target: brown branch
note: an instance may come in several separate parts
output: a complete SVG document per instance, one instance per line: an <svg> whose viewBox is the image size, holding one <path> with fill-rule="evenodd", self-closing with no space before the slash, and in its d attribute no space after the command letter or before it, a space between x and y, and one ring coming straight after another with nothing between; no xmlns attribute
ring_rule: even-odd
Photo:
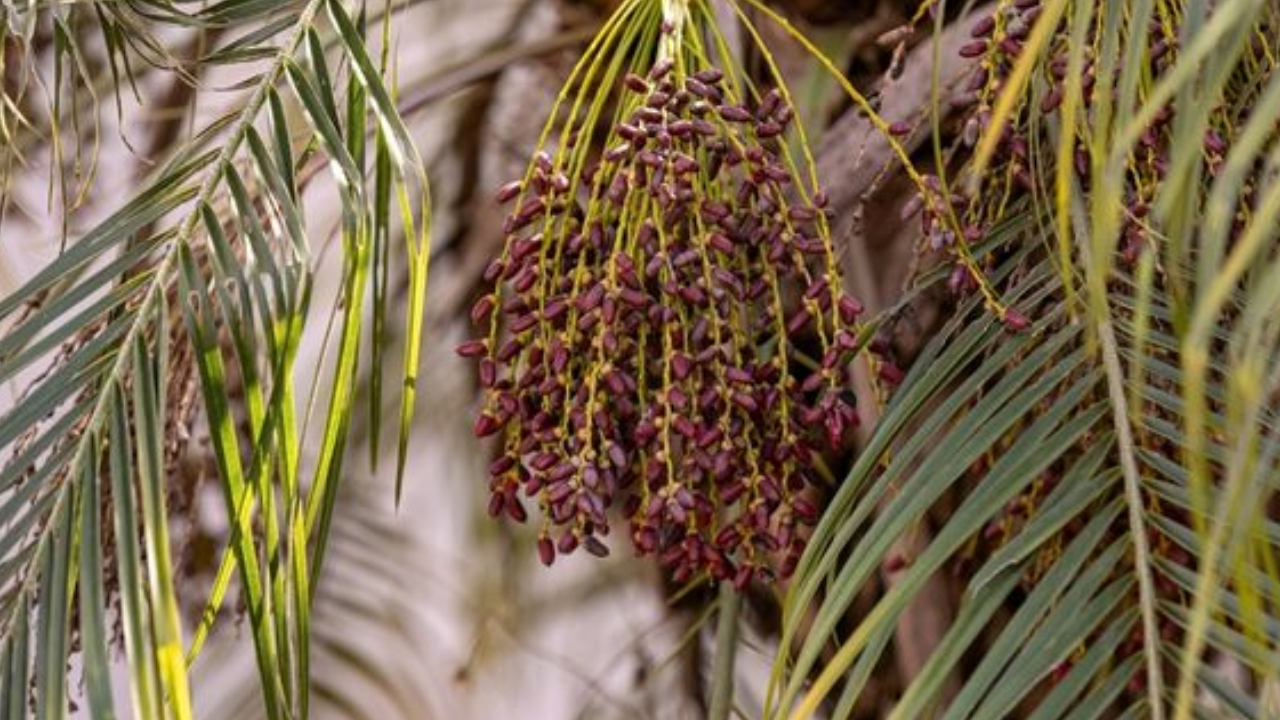
<svg viewBox="0 0 1280 720"><path fill-rule="evenodd" d="M825 179L832 208L840 215L852 212L875 187L885 171L896 163L896 158L884 136L855 108L848 111L828 129L818 150L817 162L819 177ZM930 136L932 128L928 122L933 82L935 42L927 39L908 52L896 77L886 77L879 88L881 116L889 123L901 121L913 126L913 131L900 141L908 153L915 152ZM968 38L968 22L961 20L948 27L937 40L939 105L945 111L952 107L973 64L959 57L958 49ZM973 17L979 16L988 10L981 8L974 11Z"/></svg>

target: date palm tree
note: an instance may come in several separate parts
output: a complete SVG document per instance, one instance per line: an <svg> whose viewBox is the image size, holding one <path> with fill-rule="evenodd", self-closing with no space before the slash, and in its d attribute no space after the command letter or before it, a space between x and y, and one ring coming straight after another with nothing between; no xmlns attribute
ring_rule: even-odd
<svg viewBox="0 0 1280 720"><path fill-rule="evenodd" d="M19 243L45 201L61 243L33 273L0 272L0 380L16 390L0 411L0 717L66 717L74 700L91 717L195 718L192 665L231 616L242 612L254 666L253 710L265 718L305 718L335 691L316 681L312 655L343 642L314 625L326 591L330 625L377 615L329 580L337 562L355 583L396 583L379 554L404 553L391 520L364 513L369 493L343 482L363 449L393 504L405 488L422 348L440 346L454 301L472 295L480 337L461 348L478 363L477 434L509 438L501 448L458 442L457 454L493 453L496 511L534 526L502 537L533 566L585 549L600 555L633 543L662 567L624 566L693 618L689 692L709 717L818 718L1280 718L1280 520L1277 422L1280 342L1278 5L1266 0L997 0L987 5L667 0L575 4L531 0L514 16L550 6L587 26L537 43L484 49L421 87L397 58L409 41L400 24L421 4L335 0L45 3L2 0L0 25L0 243ZM528 168L506 211L466 206L475 169L436 178L450 200L448 251L468 256L440 308L426 303L432 212L422 141L405 118L438 95L516 73L522 60L583 47L543 131L525 116ZM501 343L528 332L570 343L561 367L593 414L598 398L670 399L690 372L713 399L685 412L688 441L647 438L677 418L649 427L614 400L600 446L547 441L532 412L503 428L504 374L540 364L542 348ZM727 222L718 238L608 186L682 161L690 174L689 224L738 216L813 228L795 253L744 250ZM836 442L778 456L776 491L747 476L717 486L694 471L722 416L744 469L794 431L777 398L792 391L811 428ZM636 468L657 441L672 504L585 494L570 510L539 473ZM666 307L633 322L641 360L630 367L627 338L598 366L608 320L583 322L631 271L636 305ZM597 268L590 254L557 286L576 223L604 218L620 239ZM738 360L709 355L692 371L666 333L694 336L700 308ZM847 17L874 52L822 54L801 18L820 24ZM663 113L706 142L665 156L636 130ZM117 166L99 156L114 123L143 169L136 181L110 184ZM774 287L767 302L703 298L717 277ZM227 527L210 538L191 530L206 477ZM582 413L553 383L515 404ZM736 164L778 160L735 201ZM587 189L580 217L555 206L559 184ZM204 548L207 577L197 580L174 549ZM501 239L459 252L471 224ZM763 648L767 674L734 663ZM673 535L704 549L697 557L671 552ZM662 268L681 254L703 279ZM50 179L44 199L29 191L43 163ZM449 127L461 141L476 137L464 118ZM750 522L768 538L747 555ZM639 279L650 263L671 290ZM645 246L649 231L675 239Z"/></svg>

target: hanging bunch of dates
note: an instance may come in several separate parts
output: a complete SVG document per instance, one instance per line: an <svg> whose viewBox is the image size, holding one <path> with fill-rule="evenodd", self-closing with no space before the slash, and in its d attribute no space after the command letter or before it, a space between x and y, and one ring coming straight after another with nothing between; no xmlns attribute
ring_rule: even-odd
<svg viewBox="0 0 1280 720"><path fill-rule="evenodd" d="M843 443L858 420L845 370L858 348L860 303L843 290L824 197L814 184L810 166L791 152L787 140L795 130L795 110L784 87L754 93L734 64L712 67L703 42L711 16L693 2L685 15L653 12L657 2L631 2L618 12L645 15L660 26L651 64L595 79L576 74L590 110L558 126L534 155L527 176L500 189L498 199L507 209L502 253L485 270L490 289L471 310L479 335L458 350L476 361L484 398L473 428L479 437L496 437L500 449L490 468L491 513L524 522L535 505L540 517L539 551L544 564L579 548L603 556L613 517L627 518L629 536L639 554L654 555L681 581L703 576L744 586L753 579L790 574L818 515L811 493L816 455ZM579 141L599 118L601 92L616 109L602 147ZM579 67L594 68L603 61L589 54Z"/></svg>

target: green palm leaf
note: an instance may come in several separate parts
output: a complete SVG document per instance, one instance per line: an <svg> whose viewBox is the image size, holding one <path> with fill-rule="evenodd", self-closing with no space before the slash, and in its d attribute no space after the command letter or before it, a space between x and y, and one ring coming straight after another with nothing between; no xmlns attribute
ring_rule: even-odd
<svg viewBox="0 0 1280 720"><path fill-rule="evenodd" d="M1038 318L1030 333L1009 334L993 316L990 298L969 301L916 361L820 523L785 602L781 657L776 662L767 717L849 717L865 682L891 649L892 631L932 578L946 572L961 590L954 621L893 706L892 718L1265 717L1259 690L1277 682L1280 538L1276 525L1278 333L1276 217L1280 210L1274 118L1280 95L1269 54L1277 17L1273 5L1243 1L1220 3L1047 3L1013 68L969 171L986 178L1006 125L1044 139L1038 185L1049 201L1009 205L987 238L1000 246L990 279L1001 300ZM1147 33L1181 26L1183 49L1164 72L1150 73ZM855 598L889 565L908 565L864 616L849 617ZM1173 119L1156 142L1162 159L1159 176L1148 176L1144 132L1170 102ZM892 556L899 540L920 527L929 528L928 545L914 558ZM1139 233L1145 251L1131 268L1117 263L1122 232ZM1215 130L1232 139L1218 166L1209 167L1206 134ZM1146 220L1128 214L1134 182L1150 192ZM1056 82L1064 110L1046 118L1034 109ZM1081 80L1091 52L1092 101Z"/></svg>
<svg viewBox="0 0 1280 720"><path fill-rule="evenodd" d="M910 718L945 709L938 717L1006 717L1029 696L1053 685L1036 709L1035 717L1066 717L1097 690L1109 698L1082 716L1106 713L1140 670L1143 656L1131 644L1141 637L1142 599L1137 587L1133 541L1104 372L1088 359L1086 336L1058 310L1047 315L1033 336L1010 336L979 306L973 306L932 345L899 390L871 444L837 494L788 595L783 642L798 641L798 651L778 668L774 713L781 717L805 697L794 717L804 717L830 692L856 693L857 668L874 667L888 647L876 638L895 625L929 578L971 555L984 536L1003 538L966 577L965 593L952 627L897 704L893 717ZM1165 453L1143 447L1137 450L1143 481L1142 519L1162 550L1149 556L1149 569L1168 589L1152 610L1161 630L1160 653L1176 657L1181 635L1172 631L1187 626L1197 573L1176 558L1203 555L1203 542L1186 518L1192 510L1187 471ZM841 630L858 589L874 579L898 539L929 520L930 509L961 487L964 499L939 522L930 543L850 634ZM1233 627L1259 627L1233 592L1223 591L1208 632L1211 651L1237 659L1262 677L1273 672L1275 634L1247 638ZM945 682L980 646L974 644L983 628L997 634L955 698L943 698ZM1253 610L1271 617L1277 586L1260 565L1247 571ZM1061 289L1046 260L1037 262L1020 289L1028 298L1060 295ZM1262 561L1280 540L1275 523L1260 516L1235 544L1251 543ZM1183 440L1177 427L1155 421L1144 427L1152 446ZM1025 593L1013 618L992 618L1014 591ZM1258 450L1271 468L1280 447L1272 436ZM1142 394L1177 402L1155 383ZM1222 701L1233 689L1200 684ZM970 468L983 457L991 461L977 478ZM1119 672L1126 673L1117 691L1107 684ZM803 626L806 634L790 638L786 629ZM1117 663L1117 648L1130 644Z"/></svg>
<svg viewBox="0 0 1280 720"><path fill-rule="evenodd" d="M383 79L387 62L373 63L362 27L338 0L285 4L226 0L188 16L166 3L106 3L97 9L148 27L175 23L243 32L210 62L266 61L243 105L189 142L130 203L87 233L11 295L0 300L0 379L29 382L24 395L0 420L0 658L0 704L13 716L63 717L68 707L67 657L73 635L82 643L87 702L94 717L112 717L114 703L108 677L106 604L118 596L135 713L145 718L191 718L187 676L236 576L251 628L268 718L305 717L308 712L310 608L321 564L361 366L380 375L380 355L372 363L361 349L371 303L364 290L372 273L379 273L376 315L386 317L386 269L395 233L402 235L409 290L399 429L401 475L412 413L429 252L426 173ZM188 422L193 408L180 398L193 371L198 379L232 533L201 624L187 646L179 620L166 502L178 428ZM344 284L338 298L340 344L329 362L303 376L319 401L305 406L298 400L296 353L311 307L312 239L299 196L327 159L340 197ZM138 53L145 36L105 25ZM314 471L303 461L303 445L318 453ZM336 59L347 72L334 74L326 64Z"/></svg>

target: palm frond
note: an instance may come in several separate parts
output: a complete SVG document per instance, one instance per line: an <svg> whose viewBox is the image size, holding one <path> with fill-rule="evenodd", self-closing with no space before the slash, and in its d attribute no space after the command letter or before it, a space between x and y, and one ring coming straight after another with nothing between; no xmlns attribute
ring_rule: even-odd
<svg viewBox="0 0 1280 720"><path fill-rule="evenodd" d="M1134 532L1150 533L1149 572L1157 579L1160 595L1151 610L1159 627L1157 668L1179 650L1198 573L1189 559L1204 555L1204 545L1188 522L1191 511L1187 472L1161 445L1181 441L1179 430L1165 421L1151 421L1138 452L1143 480L1142 526L1131 526L1105 372L1089 359L1085 334L1060 309L1047 313L1032 336L1009 336L989 314L973 304L927 352L899 390L869 448L840 489L789 594L784 628L807 627L794 656L778 667L775 716L808 717L830 693L841 694L844 709L888 648L880 636L896 623L933 574L962 569L965 591L956 619L926 667L899 700L892 717L919 717L935 710L939 717L1006 717L1034 697L1034 717L1103 716L1124 695L1127 707L1145 707L1143 690L1131 681L1142 676L1142 604L1135 571ZM1262 679L1271 673L1275 638L1245 638L1233 627L1259 627L1230 591L1222 591L1223 615L1212 622L1212 653L1239 661ZM856 592L886 565L908 563L901 577L850 633L841 629ZM964 499L938 521L929 546L916 558L892 558L889 552L899 538L931 520L931 510L957 492ZM1061 284L1043 259L1019 286L1017 306L1061 296ZM1277 588L1258 567L1250 570L1254 611L1267 613ZM1279 538L1273 522L1264 520L1248 539L1256 551L1269 552ZM1237 704L1248 694L1222 681L1201 686ZM964 671L965 682L956 698L942 696L946 679ZM1178 402L1163 390L1163 377L1143 392L1163 403ZM1012 618L997 612L1015 595L1020 598ZM1272 439L1262 444L1264 457L1272 461L1279 446ZM818 676L807 691L806 677Z"/></svg>
<svg viewBox="0 0 1280 720"><path fill-rule="evenodd" d="M360 349L371 305L384 318L393 237L402 233L409 287L399 424L401 472L413 406L428 259L426 173L385 83L387 59L375 63L367 50L363 20L353 19L339 0L312 0L284 16L278 3L223 2L185 20L263 21L238 47L268 61L244 104L189 143L134 200L84 236L0 304L0 379L24 382L29 389L0 420L0 529L0 653L6 660L0 703L13 710L31 703L40 717L62 717L67 710L67 653L74 637L82 644L90 712L109 718L113 706L107 673L105 603L118 596L135 707L140 717L192 717L186 677L236 575L248 614L269 718L307 716L310 606L320 570L357 387L356 370L369 360ZM186 397L197 374L232 533L202 622L190 647L185 646L178 615L165 506L169 472L194 405ZM311 310L312 237L300 200L326 162L340 206L343 285L335 301L339 342L329 361L309 372L316 401L303 406L296 391L296 353ZM304 461L301 447L315 448L314 468ZM145 3L159 13L173 8ZM340 59L341 73L326 65Z"/></svg>
<svg viewBox="0 0 1280 720"><path fill-rule="evenodd" d="M0 91L0 188L6 189L5 206L14 172L23 168L36 148L46 145L54 171L50 180L61 204L70 213L87 199L95 182L102 139L100 105L114 97L116 113L123 113L122 96L136 93L153 72L188 76L188 69L161 38L166 27L199 25L198 20L173 4L126 0L118 2L86 3L5 2L0 7L0 45L7 47L0 69L6 80Z"/></svg>
<svg viewBox="0 0 1280 720"><path fill-rule="evenodd" d="M1275 683L1280 607L1280 535L1276 534L1278 298L1276 144L1273 6L1242 0L1224 3L1047 3L1007 66L1000 92L978 99L991 115L970 167L976 212L960 222L999 222L985 237L1004 249L989 259L991 285L1014 307L1037 319L1029 333L1009 334L994 317L989 298L970 300L915 363L815 533L786 601L783 646L795 646L776 663L768 717L847 717L870 674L888 655L893 628L932 577L947 573L961 589L955 621L893 707L892 718L1263 717L1262 689ZM849 618L855 596L882 572L906 565L866 615ZM918 527L930 527L930 542L916 557L893 557L895 542ZM1029 164L1030 202L1010 202ZM996 38L1015 14L997 11ZM1013 141L1031 144L1015 157L1008 149Z"/></svg>

